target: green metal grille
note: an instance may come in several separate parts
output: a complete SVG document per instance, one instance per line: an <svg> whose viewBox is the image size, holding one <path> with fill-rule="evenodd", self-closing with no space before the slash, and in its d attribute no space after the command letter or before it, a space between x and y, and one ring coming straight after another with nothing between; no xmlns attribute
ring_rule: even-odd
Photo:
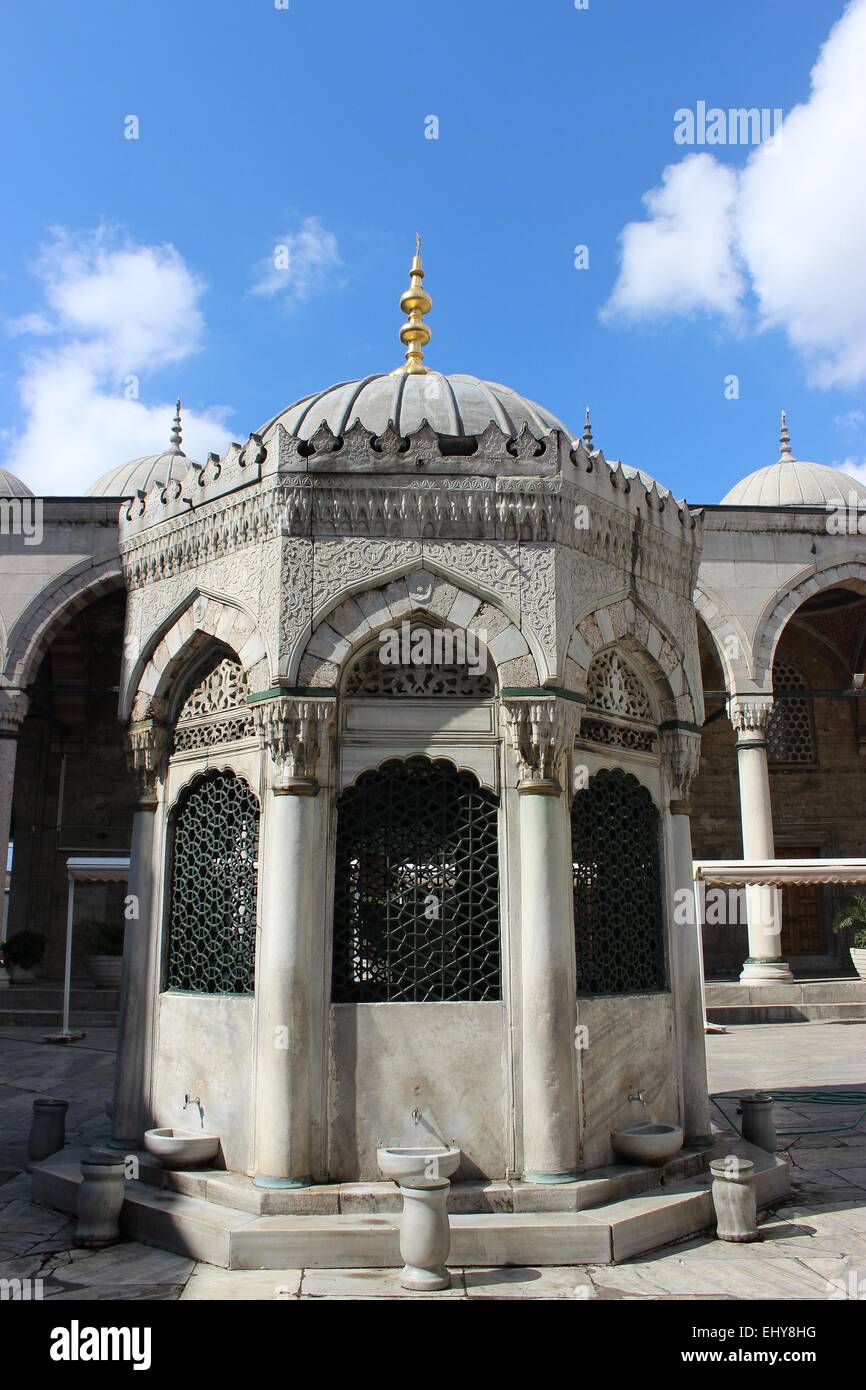
<svg viewBox="0 0 866 1390"><path fill-rule="evenodd" d="M245 781L229 773L217 772L198 780L183 792L174 818L168 950L168 988L211 994L248 994L254 991L259 808L257 799Z"/></svg>
<svg viewBox="0 0 866 1390"><path fill-rule="evenodd" d="M596 773L574 799L572 810L572 842L577 988L578 994L614 994L665 990L666 984L658 814L649 791L631 774L606 769Z"/></svg>
<svg viewBox="0 0 866 1390"><path fill-rule="evenodd" d="M481 1001L501 998L498 839L498 799L468 772L459 772L448 763L417 757L387 762L381 769L364 773L341 795L338 807L332 997L334 1002Z"/></svg>

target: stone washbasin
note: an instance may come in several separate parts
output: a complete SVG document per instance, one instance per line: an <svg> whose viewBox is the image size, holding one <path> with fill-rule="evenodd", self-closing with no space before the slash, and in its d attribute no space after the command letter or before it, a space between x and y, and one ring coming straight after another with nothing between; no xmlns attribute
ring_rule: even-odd
<svg viewBox="0 0 866 1390"><path fill-rule="evenodd" d="M147 1130L144 1135L145 1150L158 1158L164 1168L175 1170L186 1169L205 1164L217 1154L220 1141L217 1135L169 1127Z"/></svg>
<svg viewBox="0 0 866 1390"><path fill-rule="evenodd" d="M660 1166L681 1149L685 1133L680 1126L646 1123L611 1133L611 1141L615 1152L620 1159L630 1164Z"/></svg>
<svg viewBox="0 0 866 1390"><path fill-rule="evenodd" d="M458 1168L462 1155L459 1147L428 1146L382 1147L377 1149L377 1159L380 1170L387 1177L399 1183L405 1179L417 1180L426 1178L432 1181L450 1178Z"/></svg>

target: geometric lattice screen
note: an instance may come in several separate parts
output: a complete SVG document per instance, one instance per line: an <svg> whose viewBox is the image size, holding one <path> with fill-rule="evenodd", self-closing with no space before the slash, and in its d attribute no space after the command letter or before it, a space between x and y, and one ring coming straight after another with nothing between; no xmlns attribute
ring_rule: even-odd
<svg viewBox="0 0 866 1390"><path fill-rule="evenodd" d="M498 798L472 775L445 762L414 757L386 762L379 770L365 772L339 798L336 858L332 998L334 1002L484 1001L501 998L498 839Z"/></svg>
<svg viewBox="0 0 866 1390"><path fill-rule="evenodd" d="M597 772L574 798L572 812L572 857L578 994L617 994L666 989L664 937L659 850L659 815L649 792L632 774L605 769Z"/></svg>
<svg viewBox="0 0 866 1390"><path fill-rule="evenodd" d="M243 779L218 771L192 783L182 794L173 822L172 861L168 942L168 988L212 994L248 994L254 991L259 811L258 800Z"/></svg>
<svg viewBox="0 0 866 1390"><path fill-rule="evenodd" d="M792 765L816 763L816 754L812 702L808 697L795 696L779 699L776 703L767 729L768 757L771 763ZM778 696L784 692L802 690L806 684L801 672L786 662L776 660L773 670L773 690Z"/></svg>

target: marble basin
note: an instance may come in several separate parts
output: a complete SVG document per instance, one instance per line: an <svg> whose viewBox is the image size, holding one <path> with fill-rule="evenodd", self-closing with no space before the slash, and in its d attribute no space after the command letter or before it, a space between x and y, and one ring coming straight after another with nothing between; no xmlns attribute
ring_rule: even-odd
<svg viewBox="0 0 866 1390"><path fill-rule="evenodd" d="M387 1177L399 1182L406 1178L419 1179L427 1178L432 1180L450 1178L457 1169L462 1156L460 1148L428 1145L416 1147L382 1147L377 1149L377 1159L380 1170Z"/></svg>
<svg viewBox="0 0 866 1390"><path fill-rule="evenodd" d="M648 1123L631 1127L611 1134L612 1145L617 1156L628 1163L643 1165L661 1165L681 1149L684 1137L684 1130L678 1126Z"/></svg>
<svg viewBox="0 0 866 1390"><path fill-rule="evenodd" d="M219 1136L175 1128L156 1128L144 1132L144 1146L147 1151L159 1159L163 1167L170 1169L186 1169L204 1164L215 1156L219 1147Z"/></svg>

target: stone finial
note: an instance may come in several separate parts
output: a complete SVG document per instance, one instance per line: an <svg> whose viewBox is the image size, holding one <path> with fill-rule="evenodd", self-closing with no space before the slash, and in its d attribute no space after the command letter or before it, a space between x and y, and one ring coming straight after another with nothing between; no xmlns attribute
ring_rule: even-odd
<svg viewBox="0 0 866 1390"><path fill-rule="evenodd" d="M258 702L252 706L255 725L262 745L269 753L276 768L275 793L315 794L318 789L316 774L319 756L328 730L333 722L335 711L335 701L299 699L291 696L281 696L271 700Z"/></svg>
<svg viewBox="0 0 866 1390"><path fill-rule="evenodd" d="M535 698L509 698L501 700L501 711L520 770L522 790L558 790L562 765L565 757L572 747L580 725L580 706L575 702L551 696Z"/></svg>
<svg viewBox="0 0 866 1390"><path fill-rule="evenodd" d="M590 409L588 404L585 409L585 421L583 433L583 443L585 448L589 453L593 452L593 439L590 415Z"/></svg>
<svg viewBox="0 0 866 1390"><path fill-rule="evenodd" d="M176 412L174 417L170 440L170 445L167 452L178 455L183 455L183 451L181 446L182 440L181 400L179 397L176 402Z"/></svg>
<svg viewBox="0 0 866 1390"><path fill-rule="evenodd" d="M781 413L780 436L780 461L793 461L790 438L787 421L786 411L783 409Z"/></svg>

